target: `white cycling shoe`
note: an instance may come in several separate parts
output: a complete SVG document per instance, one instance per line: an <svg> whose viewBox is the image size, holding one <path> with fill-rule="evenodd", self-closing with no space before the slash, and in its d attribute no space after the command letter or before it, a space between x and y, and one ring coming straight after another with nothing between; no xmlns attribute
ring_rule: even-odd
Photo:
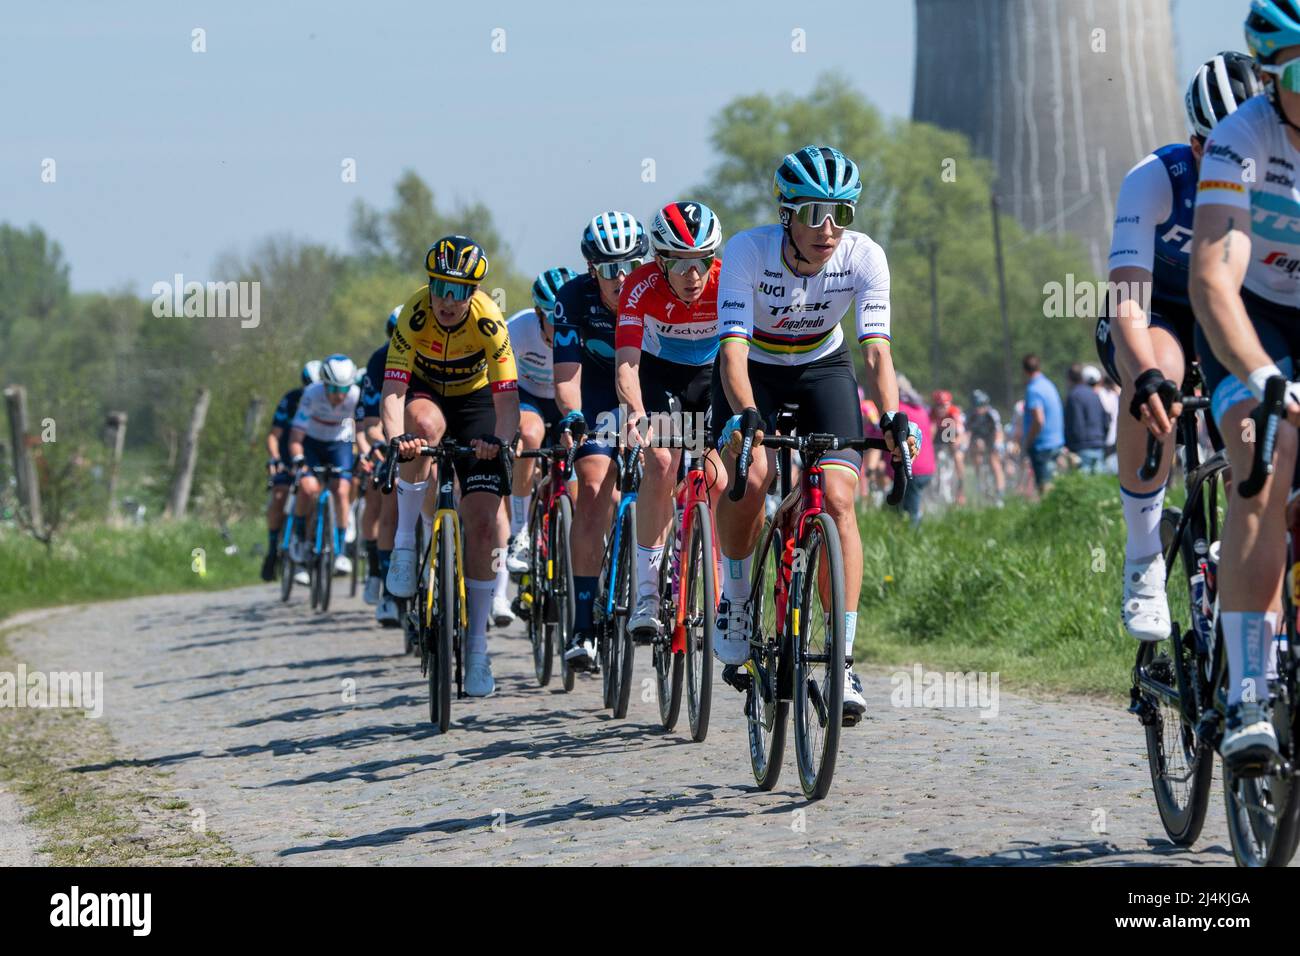
<svg viewBox="0 0 1300 956"><path fill-rule="evenodd" d="M293 577L294 583L305 586L310 585L310 576L308 572L305 568L299 567L295 572Z"/></svg>
<svg viewBox="0 0 1300 956"><path fill-rule="evenodd" d="M376 607L380 603L382 596L382 582L380 578L376 576L371 576L366 579L363 595L363 599L365 603Z"/></svg>
<svg viewBox="0 0 1300 956"><path fill-rule="evenodd" d="M846 667L844 673L844 686L842 726L854 726L865 715L866 705L860 680L850 667Z"/></svg>
<svg viewBox="0 0 1300 956"><path fill-rule="evenodd" d="M657 616L658 604L656 595L641 595L638 599L635 609L628 622L628 629L640 640L652 640L658 636L661 626Z"/></svg>
<svg viewBox="0 0 1300 956"><path fill-rule="evenodd" d="M528 531L526 527L513 537L510 542L506 558L506 564L509 572L516 575L525 573L529 570L530 562L530 551L528 537Z"/></svg>
<svg viewBox="0 0 1300 956"><path fill-rule="evenodd" d="M386 577L386 585L389 592L396 597L411 597L416 591L416 556L413 548L393 549L389 570Z"/></svg>
<svg viewBox="0 0 1300 956"><path fill-rule="evenodd" d="M1131 635L1139 640L1152 642L1162 640L1170 635L1171 625L1166 588L1166 572L1163 555L1157 554L1144 561L1126 560L1123 571L1124 583L1122 613L1123 623Z"/></svg>
<svg viewBox="0 0 1300 956"><path fill-rule="evenodd" d="M1219 747L1221 757L1230 768L1239 773L1268 766L1279 757L1278 741L1266 708L1259 703L1244 701L1228 708L1225 734Z"/></svg>
<svg viewBox="0 0 1300 956"><path fill-rule="evenodd" d="M733 610L729 600L724 598L718 605L715 627L714 646L715 657L724 665L742 665L750 658L750 609L747 601Z"/></svg>
<svg viewBox="0 0 1300 956"><path fill-rule="evenodd" d="M340 554L335 556L334 567L334 574L337 576L345 576L351 574L352 568L352 564L351 559L346 555Z"/></svg>
<svg viewBox="0 0 1300 956"><path fill-rule="evenodd" d="M382 596L377 606L375 614L376 621L383 626L397 626L400 620L397 603L392 597Z"/></svg>
<svg viewBox="0 0 1300 956"><path fill-rule="evenodd" d="M491 618L495 627L506 627L516 620L508 598L504 594L496 593L493 598L491 612Z"/></svg>
<svg viewBox="0 0 1300 956"><path fill-rule="evenodd" d="M472 697L487 697L493 694L495 690L495 682L490 665L490 661L486 653L481 652L477 653L469 652L466 656L466 674L464 683L465 693Z"/></svg>

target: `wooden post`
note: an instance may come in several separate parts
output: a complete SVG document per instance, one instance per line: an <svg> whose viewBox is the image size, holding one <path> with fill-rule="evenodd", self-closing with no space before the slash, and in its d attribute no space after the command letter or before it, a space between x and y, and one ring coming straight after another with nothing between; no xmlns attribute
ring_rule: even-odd
<svg viewBox="0 0 1300 956"><path fill-rule="evenodd" d="M210 391L206 388L201 388L195 404L189 426L181 448L179 461L165 511L165 516L178 520L184 518L187 509L200 436L203 428L210 399Z"/></svg>
<svg viewBox="0 0 1300 956"><path fill-rule="evenodd" d="M255 394L250 397L249 404L247 408L244 426L244 442L251 444L256 440L257 436L258 425L265 403L261 396Z"/></svg>
<svg viewBox="0 0 1300 956"><path fill-rule="evenodd" d="M40 538L44 531L44 526L39 487L34 464L27 441L27 413L25 387L13 384L4 391L10 424L10 435L19 502L21 507L26 511L26 519L35 535Z"/></svg>
<svg viewBox="0 0 1300 956"><path fill-rule="evenodd" d="M124 448L124 442L128 416L125 411L109 412L105 418L106 440L110 450L110 460L108 474L108 513L110 521L114 521L118 518L117 511L117 497L119 470Z"/></svg>

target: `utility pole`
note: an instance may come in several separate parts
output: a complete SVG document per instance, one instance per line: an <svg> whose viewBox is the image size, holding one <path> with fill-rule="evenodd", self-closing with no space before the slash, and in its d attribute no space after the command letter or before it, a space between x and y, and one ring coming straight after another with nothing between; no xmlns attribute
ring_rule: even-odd
<svg viewBox="0 0 1300 956"><path fill-rule="evenodd" d="M180 457L166 508L165 515L178 520L184 518L187 509L200 436L203 428L210 399L210 391L206 388L201 388L192 413L191 421L181 448Z"/></svg>
<svg viewBox="0 0 1300 956"><path fill-rule="evenodd" d="M1008 412L1015 406L1015 394L1014 367L1012 349L1012 340L1008 312L1002 242L1000 232L1000 214L998 198L995 192L991 194L991 207L1000 308L1003 338L1005 399Z"/></svg>
<svg viewBox="0 0 1300 956"><path fill-rule="evenodd" d="M125 411L109 412L105 420L105 438L110 450L110 461L108 473L108 515L110 521L117 521L117 497L119 470L124 448L124 442L128 416Z"/></svg>

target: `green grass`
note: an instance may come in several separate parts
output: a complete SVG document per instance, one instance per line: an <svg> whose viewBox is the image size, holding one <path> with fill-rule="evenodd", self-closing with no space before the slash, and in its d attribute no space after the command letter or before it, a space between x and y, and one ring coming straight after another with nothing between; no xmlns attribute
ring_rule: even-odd
<svg viewBox="0 0 1300 956"><path fill-rule="evenodd" d="M235 555L224 554L227 544L215 527L195 521L150 524L140 527L113 529L101 526L79 526L58 534L50 548L12 529L0 532L0 619L29 608L197 589L214 590L258 582L261 558L251 552L254 545L265 541L264 525L254 519L231 525L231 540L239 548ZM194 549L203 549L203 574L196 572Z"/></svg>
<svg viewBox="0 0 1300 956"><path fill-rule="evenodd" d="M888 666L919 664L939 670L996 671L1009 689L1124 697L1136 646L1123 630L1119 615L1125 531L1115 478L1065 475L1040 505L1012 499L1004 509L952 509L940 519L926 519L915 533L894 514L875 510L862 516L864 567L856 660Z"/></svg>

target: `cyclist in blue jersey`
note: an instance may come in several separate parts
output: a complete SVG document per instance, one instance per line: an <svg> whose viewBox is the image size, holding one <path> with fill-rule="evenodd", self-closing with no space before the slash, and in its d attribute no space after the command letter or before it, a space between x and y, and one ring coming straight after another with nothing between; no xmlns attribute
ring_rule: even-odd
<svg viewBox="0 0 1300 956"><path fill-rule="evenodd" d="M272 485L266 515L268 534L268 548L261 570L261 576L264 581L273 580L279 556L278 549L282 534L287 498L294 479L287 466L288 439L289 429L295 415L305 387L319 380L321 361L312 359L301 369L301 386L285 393L275 409L271 427L266 437L266 445L268 453L267 471Z"/></svg>
<svg viewBox="0 0 1300 956"><path fill-rule="evenodd" d="M1166 411L1164 401L1176 396L1194 352L1194 319L1188 294L1188 275L1198 173L1207 138L1216 124L1261 90L1252 59L1244 54L1224 51L1197 68L1185 98L1190 142L1164 146L1145 157L1128 173L1119 192L1109 263L1112 301L1097 326L1097 350L1107 373L1123 386L1121 405L1130 411L1117 422L1117 446L1121 500L1127 528L1123 582L1122 617L1127 630L1138 640L1157 641L1168 637L1171 625L1159 528L1174 439L1173 422L1180 407ZM1147 482L1136 475L1145 456L1148 432L1164 441L1160 472Z"/></svg>
<svg viewBox="0 0 1300 956"><path fill-rule="evenodd" d="M643 225L627 212L609 211L595 216L585 228L580 247L589 271L565 284L556 296L554 346L555 399L562 421L581 419L597 437L582 444L574 458L577 487L571 541L575 594L575 625L565 657L574 669L590 669L597 659L592 630L593 602L603 554L603 538L612 523L616 497L612 458L618 425L614 370L615 319L625 278L643 264L650 247Z"/></svg>

